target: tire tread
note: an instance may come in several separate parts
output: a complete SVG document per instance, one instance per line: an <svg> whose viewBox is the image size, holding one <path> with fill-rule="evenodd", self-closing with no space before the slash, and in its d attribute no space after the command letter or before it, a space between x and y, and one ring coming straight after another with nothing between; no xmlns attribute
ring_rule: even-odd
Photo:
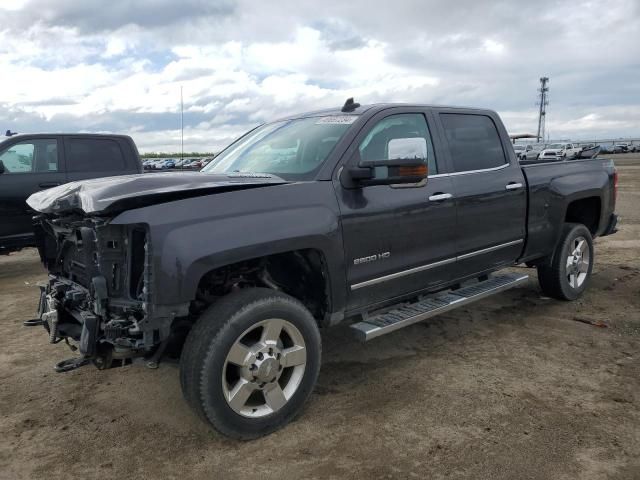
<svg viewBox="0 0 640 480"><path fill-rule="evenodd" d="M304 315L308 315L313 322L317 336L318 349L321 353L320 337L316 322L303 304L296 299L278 291L265 288L248 288L230 294L219 300L205 311L194 325L186 340L180 362L180 380L183 394L188 404L202 420L212 424L217 430L226 435L237 439L246 440L255 438L262 435L231 430L218 419L214 412L206 408L205 391L204 383L207 360L219 348L225 339L225 335L238 317L255 308L275 301L287 303ZM317 377L316 371L313 379L313 385Z"/></svg>
<svg viewBox="0 0 640 480"><path fill-rule="evenodd" d="M569 241L573 237L572 232L579 228L585 230L580 233L592 243L590 232L584 225L576 223L565 223L563 227L560 239L554 251L550 262L546 262L538 266L538 278L540 287L545 295L560 300L574 300L579 297L584 289L577 294L565 285L566 281L564 273L566 259L563 254ZM591 256L591 263L593 266L593 253ZM585 288L588 281L588 277L585 281Z"/></svg>

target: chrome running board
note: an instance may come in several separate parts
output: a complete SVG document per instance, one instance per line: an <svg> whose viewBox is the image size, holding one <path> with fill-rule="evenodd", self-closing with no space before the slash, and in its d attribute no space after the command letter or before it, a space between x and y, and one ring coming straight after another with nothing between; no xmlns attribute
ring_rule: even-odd
<svg viewBox="0 0 640 480"><path fill-rule="evenodd" d="M428 296L414 303L408 304L404 303L400 306L379 314L375 314L367 317L362 321L352 324L351 327L359 340L364 342L407 326L424 320L453 309L464 306L481 299L501 292L521 284L528 280L528 275L509 273L494 276L482 281L454 290Z"/></svg>

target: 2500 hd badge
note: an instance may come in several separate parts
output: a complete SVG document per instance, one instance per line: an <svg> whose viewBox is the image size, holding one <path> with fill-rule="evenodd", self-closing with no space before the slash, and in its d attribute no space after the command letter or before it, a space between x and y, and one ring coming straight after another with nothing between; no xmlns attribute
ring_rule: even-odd
<svg viewBox="0 0 640 480"><path fill-rule="evenodd" d="M367 263L383 259L386 259L390 257L390 252L386 252L380 253L373 255L354 259L353 263L356 265Z"/></svg>

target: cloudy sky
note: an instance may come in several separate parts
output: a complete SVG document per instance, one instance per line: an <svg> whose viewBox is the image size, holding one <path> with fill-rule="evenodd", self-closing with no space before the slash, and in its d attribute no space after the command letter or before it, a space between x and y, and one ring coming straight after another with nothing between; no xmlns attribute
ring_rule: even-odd
<svg viewBox="0 0 640 480"><path fill-rule="evenodd" d="M250 127L286 114L341 105L349 95L361 103L386 102L412 102L490 107L500 112L510 132L536 132L536 91L540 75L551 77L547 125L552 137L583 139L605 136L640 136L640 0L511 0L495 1L465 0L349 0L293 1L197 0L0 0L0 130L118 132L132 135L142 151L178 151L180 143L180 86L184 89L185 150L216 151Z"/></svg>

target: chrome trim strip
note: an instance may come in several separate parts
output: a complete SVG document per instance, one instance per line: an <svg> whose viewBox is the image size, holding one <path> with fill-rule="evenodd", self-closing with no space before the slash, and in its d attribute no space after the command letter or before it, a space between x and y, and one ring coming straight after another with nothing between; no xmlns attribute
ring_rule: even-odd
<svg viewBox="0 0 640 480"><path fill-rule="evenodd" d="M454 172L449 174L450 176L454 176L471 174L489 172L494 171L501 170L510 166L510 163L506 163L498 167L494 167L485 169L471 170L459 172Z"/></svg>
<svg viewBox="0 0 640 480"><path fill-rule="evenodd" d="M461 260L507 247L523 243L523 239L512 241L472 252L455 257L453 257L429 264L424 265L386 275L351 285L349 290L353 291L365 287L415 273L427 270L456 262L457 260Z"/></svg>
<svg viewBox="0 0 640 480"><path fill-rule="evenodd" d="M500 170L508 167L512 164L506 163L500 166L485 169L471 170L459 172L445 173L432 175L428 175L428 178L448 177L453 176L472 174L488 172Z"/></svg>
<svg viewBox="0 0 640 480"><path fill-rule="evenodd" d="M440 174L428 175L427 179L428 178L437 178L444 177L448 177L451 175L448 173L444 173Z"/></svg>
<svg viewBox="0 0 640 480"><path fill-rule="evenodd" d="M390 274L355 284L351 285L350 289L353 291L361 288L380 283L400 277L423 271L455 262L457 257L453 257L446 259L437 262L416 267L406 270Z"/></svg>
<svg viewBox="0 0 640 480"><path fill-rule="evenodd" d="M457 257L458 260L460 260L468 258L493 251L503 248L523 243L525 241L522 239L517 240L498 245L475 251L464 254Z"/></svg>

